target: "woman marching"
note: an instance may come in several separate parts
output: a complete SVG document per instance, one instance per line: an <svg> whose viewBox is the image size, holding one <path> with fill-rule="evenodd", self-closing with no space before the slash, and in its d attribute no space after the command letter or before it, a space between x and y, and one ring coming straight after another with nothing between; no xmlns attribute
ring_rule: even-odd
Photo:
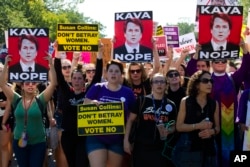
<svg viewBox="0 0 250 167"><path fill-rule="evenodd" d="M51 98L53 94L55 88L57 84L56 78L56 74L52 62L51 56L47 56L49 64L50 70L49 69L50 77L50 83L42 93L38 94L37 87L38 83L30 81L25 81L21 83L22 94L20 95L11 89L11 87L6 84L6 80L8 64L11 60L10 56L6 56L5 63L2 74L0 77L0 86L7 98L11 103L14 109L15 122L14 135L13 148L17 161L19 167L42 167L44 160L46 148L46 139L45 126L43 122L43 114L45 110L47 103Z"/></svg>
<svg viewBox="0 0 250 167"><path fill-rule="evenodd" d="M173 160L174 164L178 167L194 166L195 167L217 167L216 156L216 149L215 140L214 136L218 134L220 130L219 121L218 103L214 100L209 97L209 95L212 89L212 85L213 81L209 72L205 71L198 71L190 78L187 89L187 96L183 98L180 105L180 109L178 113L176 127L177 131L180 132L180 136L176 144L175 148L173 152Z"/></svg>
<svg viewBox="0 0 250 167"><path fill-rule="evenodd" d="M126 123L127 117L133 106L135 101L134 95L131 89L125 86L121 85L121 81L122 75L124 71L122 63L116 60L112 60L107 63L106 70L107 82L99 83L92 86L87 93L83 104L97 104L111 102L122 102L124 105L124 111L123 115ZM123 140L124 134L113 134L107 135L103 135L93 136L87 136L86 143L87 152L91 167L104 167L108 166L113 167L120 167L122 164L124 151L123 150Z"/></svg>
<svg viewBox="0 0 250 167"><path fill-rule="evenodd" d="M167 153L171 151L169 144L168 146L165 142L169 143L175 130L176 108L174 102L168 99L166 94L165 94L167 82L166 78L163 74L157 73L152 76L152 78L150 82L152 87L152 93L144 97L138 98L135 106L130 114L127 122L125 135L124 142L124 149L128 154L132 154L133 160L133 167L160 167L173 166L172 162L169 160L171 155ZM136 134L133 141L129 136L131 132L132 125L134 121L138 122L136 127ZM131 142L133 142L134 145L133 150Z"/></svg>

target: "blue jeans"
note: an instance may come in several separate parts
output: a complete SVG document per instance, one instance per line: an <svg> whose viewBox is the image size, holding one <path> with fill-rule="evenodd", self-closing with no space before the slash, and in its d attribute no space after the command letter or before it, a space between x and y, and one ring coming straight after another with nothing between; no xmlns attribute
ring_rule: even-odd
<svg viewBox="0 0 250 167"><path fill-rule="evenodd" d="M20 167L42 167L43 165L44 160L46 151L46 142L44 142L32 145L27 145L26 147L22 148L18 146L18 140L15 139L13 142L13 148L17 162L19 166Z"/></svg>

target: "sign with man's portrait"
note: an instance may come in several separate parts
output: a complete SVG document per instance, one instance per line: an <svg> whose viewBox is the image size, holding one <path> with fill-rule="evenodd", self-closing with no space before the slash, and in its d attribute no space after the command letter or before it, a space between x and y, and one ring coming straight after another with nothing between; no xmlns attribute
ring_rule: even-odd
<svg viewBox="0 0 250 167"><path fill-rule="evenodd" d="M115 13L115 37L114 42L113 59L117 59L123 62L151 62L153 59L152 46L153 24L153 15L152 11L139 11L135 12L129 12Z"/></svg>
<svg viewBox="0 0 250 167"><path fill-rule="evenodd" d="M199 44L201 45L201 49L199 53L199 59L207 60L220 59L236 59L239 57L239 53L240 45L239 47L242 23L243 7L241 6L199 6L200 15L199 16Z"/></svg>
<svg viewBox="0 0 250 167"><path fill-rule="evenodd" d="M47 52L49 52L49 32L48 28L9 28L8 31L8 52L11 56L11 60L9 63L9 76L8 78L10 82L20 82L27 81L40 82L44 82L48 80L48 60L44 59L47 55Z"/></svg>
<svg viewBox="0 0 250 167"><path fill-rule="evenodd" d="M202 5L206 5L221 6L235 6L239 5L239 1L237 0L197 0L196 14L195 21L195 32L198 32L199 28L199 20L198 22L199 18L198 20L199 16L199 7L197 6Z"/></svg>

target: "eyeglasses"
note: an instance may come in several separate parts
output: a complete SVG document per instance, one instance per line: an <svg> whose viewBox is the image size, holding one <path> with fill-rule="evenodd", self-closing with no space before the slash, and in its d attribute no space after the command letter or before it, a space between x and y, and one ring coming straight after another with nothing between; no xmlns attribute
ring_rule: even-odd
<svg viewBox="0 0 250 167"><path fill-rule="evenodd" d="M203 78L199 80L201 83L208 84L210 82L212 85L213 83L213 79Z"/></svg>
<svg viewBox="0 0 250 167"><path fill-rule="evenodd" d="M25 87L26 86L29 86L31 84L32 85L36 85L36 82L24 82Z"/></svg>
<svg viewBox="0 0 250 167"><path fill-rule="evenodd" d="M163 80L153 80L152 83L155 84L165 84L167 82Z"/></svg>
<svg viewBox="0 0 250 167"><path fill-rule="evenodd" d="M86 73L89 73L87 74L91 73L95 73L97 71L94 69L90 70L86 70Z"/></svg>
<svg viewBox="0 0 250 167"><path fill-rule="evenodd" d="M130 70L131 75L132 74L139 73L141 72L141 69L136 69L138 70Z"/></svg>
<svg viewBox="0 0 250 167"><path fill-rule="evenodd" d="M227 60L222 60L218 61L214 61L213 63L218 64L220 63L225 64L227 63Z"/></svg>
<svg viewBox="0 0 250 167"><path fill-rule="evenodd" d="M180 74L175 72L176 73L169 73L168 76L169 78L178 77L180 76Z"/></svg>
<svg viewBox="0 0 250 167"><path fill-rule="evenodd" d="M72 67L69 65L67 66L62 66L63 71L64 70L69 69Z"/></svg>

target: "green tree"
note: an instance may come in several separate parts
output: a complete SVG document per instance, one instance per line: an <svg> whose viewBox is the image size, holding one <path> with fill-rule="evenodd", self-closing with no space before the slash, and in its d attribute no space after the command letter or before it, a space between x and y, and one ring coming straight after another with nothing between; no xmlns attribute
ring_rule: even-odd
<svg viewBox="0 0 250 167"><path fill-rule="evenodd" d="M180 22L182 23L177 23L177 25L179 28L179 35L183 35L191 32L194 32L194 29L195 25L194 24L190 24L186 22Z"/></svg>
<svg viewBox="0 0 250 167"><path fill-rule="evenodd" d="M241 6L243 6L243 10L244 24L247 24L248 12L248 11L250 7L250 1L248 0L241 0L239 1Z"/></svg>
<svg viewBox="0 0 250 167"><path fill-rule="evenodd" d="M49 28L50 36L50 41L54 41L56 37L57 23L79 23L86 24L84 23L93 24L98 24L101 33L101 37L105 36L102 33L106 27L101 24L101 23L94 20L88 17L84 17L84 14L77 11L77 5L84 2L84 0L10 0L0 0L0 43L4 42L4 30L15 27L28 27L32 28L36 27Z"/></svg>

